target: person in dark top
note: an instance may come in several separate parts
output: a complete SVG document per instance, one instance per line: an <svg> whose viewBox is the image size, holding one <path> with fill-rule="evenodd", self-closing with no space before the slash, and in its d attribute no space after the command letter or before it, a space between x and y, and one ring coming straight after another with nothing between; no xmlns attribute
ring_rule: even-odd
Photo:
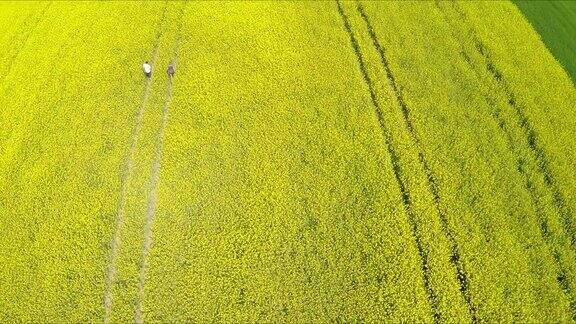
<svg viewBox="0 0 576 324"><path fill-rule="evenodd" d="M170 77L174 77L173 76L175 72L175 69L173 64L169 64L171 65L168 65L167 72Z"/></svg>

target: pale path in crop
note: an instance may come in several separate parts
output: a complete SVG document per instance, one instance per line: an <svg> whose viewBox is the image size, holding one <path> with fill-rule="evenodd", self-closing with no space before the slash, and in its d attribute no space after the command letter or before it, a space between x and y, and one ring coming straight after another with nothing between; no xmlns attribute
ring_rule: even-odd
<svg viewBox="0 0 576 324"><path fill-rule="evenodd" d="M149 255L152 243L152 230L157 204L157 193L160 176L161 163L163 146L164 134L168 122L169 112L169 107L172 100L173 86L173 77L169 75L168 80L167 94L162 113L162 118L160 127L157 134L156 143L155 156L152 167L148 200L146 214L144 232L144 239L142 249L142 257L139 275L138 293L137 304L135 314L135 323L143 323L143 310L145 281L148 264ZM178 49L180 45L182 25L186 2L180 9L179 23L177 28L178 32L172 51L173 59L172 64L176 65Z"/></svg>
<svg viewBox="0 0 576 324"><path fill-rule="evenodd" d="M121 243L120 234L123 228L125 212L126 198L134 163L134 157L143 122L143 118L150 92L153 75L146 80L145 88L141 103L136 117L134 130L130 140L130 144L123 170L121 181L121 186L118 207L115 224L115 231L111 243L111 248L109 260L105 278L105 285L104 306L105 310L104 319L104 323L108 323L110 319L113 298L112 293L112 287L116 277L116 262L119 252ZM160 28L156 36L151 64L154 67L158 57L159 49L159 41L162 34L162 27L164 23L166 11L166 6L163 11L163 15L160 24Z"/></svg>
<svg viewBox="0 0 576 324"><path fill-rule="evenodd" d="M138 278L138 298L136 302L136 313L134 317L136 323L143 323L142 310L142 306L144 302L144 288L146 280L146 271L148 268L148 257L152 243L152 227L154 220L158 198L158 183L160 180L160 170L162 159L162 149L164 145L164 132L168 123L169 108L172 101L172 76L168 76L168 90L162 111L162 121L156 139L156 147L154 161L152 165L152 171L150 179L150 189L148 197L148 206L146 209L146 216L144 228L144 241L142 245L142 260L140 264L140 272ZM172 64L176 65L178 48L180 47L180 41L182 34L182 24L186 2L180 9L178 28L178 32L172 52L173 59Z"/></svg>
<svg viewBox="0 0 576 324"><path fill-rule="evenodd" d="M160 174L162 152L164 132L168 121L168 116L169 106L172 99L172 79L170 76L168 87L168 94L163 108L161 125L157 137L155 156L152 167L152 172L150 182L150 191L147 206L144 233L144 237L142 255L142 262L139 275L139 284L138 289L139 295L135 318L136 323L143 323L142 312L142 306L144 295L145 276L148 265L148 257L152 242L152 227L157 204L157 191Z"/></svg>
<svg viewBox="0 0 576 324"><path fill-rule="evenodd" d="M131 143L127 159L124 168L121 182L121 186L119 202L116 218L115 229L114 235L111 244L110 258L106 275L104 304L105 308L105 315L104 322L107 323L109 321L112 304L112 285L116 276L116 261L119 253L121 241L120 234L123 227L127 192L130 182L130 178L133 168L133 157L137 144L142 125L143 116L147 100L149 96L149 91L151 80L147 80L144 95L140 109L136 118L136 127L132 136Z"/></svg>

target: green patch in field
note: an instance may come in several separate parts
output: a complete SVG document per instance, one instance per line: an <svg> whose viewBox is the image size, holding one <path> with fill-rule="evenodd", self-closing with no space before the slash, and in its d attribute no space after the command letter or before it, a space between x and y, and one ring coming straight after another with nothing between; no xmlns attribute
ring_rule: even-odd
<svg viewBox="0 0 576 324"><path fill-rule="evenodd" d="M573 81L576 81L576 1L516 1L514 2L541 36L544 42L557 59L569 73Z"/></svg>

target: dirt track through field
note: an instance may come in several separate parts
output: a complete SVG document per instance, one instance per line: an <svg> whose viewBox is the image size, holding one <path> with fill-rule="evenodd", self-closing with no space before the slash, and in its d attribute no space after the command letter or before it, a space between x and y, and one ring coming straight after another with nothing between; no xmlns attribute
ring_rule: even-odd
<svg viewBox="0 0 576 324"><path fill-rule="evenodd" d="M130 145L127 153L122 172L120 193L116 217L114 234L110 246L110 254L105 279L104 308L105 308L104 319L104 323L109 323L111 314L113 299L112 290L116 275L116 262L120 250L121 242L120 236L123 228L127 193L129 186L134 163L133 161L142 127L144 114L150 93L151 86L155 73L153 73L151 77L146 80L144 91L137 115L136 116L135 123L130 141ZM167 5L165 5L162 14L158 31L156 35L151 64L154 68L159 52L159 45L166 17Z"/></svg>
<svg viewBox="0 0 576 324"><path fill-rule="evenodd" d="M145 287L146 275L149 265L149 256L152 245L152 240L153 232L152 228L154 221L157 205L158 198L157 194L160 177L162 154L165 129L168 123L169 113L169 108L172 100L173 92L173 77L169 76L168 81L166 99L163 106L161 124L157 132L155 150L155 155L151 170L150 185L145 218L144 235L138 285L138 295L135 313L135 323L143 323L143 308L145 293ZM173 59L171 63L176 67L178 50L181 40L181 33L186 3L184 3L180 9L176 39L172 49L172 55Z"/></svg>

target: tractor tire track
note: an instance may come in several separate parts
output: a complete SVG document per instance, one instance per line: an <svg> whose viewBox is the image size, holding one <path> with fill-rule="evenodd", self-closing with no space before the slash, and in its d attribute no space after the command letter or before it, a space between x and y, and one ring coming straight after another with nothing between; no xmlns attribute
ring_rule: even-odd
<svg viewBox="0 0 576 324"><path fill-rule="evenodd" d="M459 284L460 291L465 301L473 323L477 323L476 307L471 296L468 276L460 253L460 249L449 224L446 212L441 206L441 199L436 178L424 154L421 142L414 130L414 127L410 117L410 110L405 102L402 94L385 53L385 49L381 44L374 30L370 19L360 2L356 1L356 8L365 23L374 47L377 51L391 87L395 96L396 101L402 112L407 130L418 151L419 161L423 168L426 174L428 187L433 197L435 204L435 208L438 213L443 233L448 240L451 252L450 261L456 272L456 278Z"/></svg>
<svg viewBox="0 0 576 324"><path fill-rule="evenodd" d="M539 171L543 177L545 185L552 194L555 207L562 221L565 233L569 238L572 249L576 252L576 230L573 221L573 213L570 207L566 204L566 199L561 191L551 170L549 160L545 151L539 142L537 133L527 117L524 106L517 101L516 97L509 84L504 77L503 73L498 69L487 48L475 31L470 25L466 14L460 9L456 3L452 3L454 8L460 17L464 25L468 26L468 31L471 35L476 51L484 58L486 69L499 87L502 92L506 97L508 106L510 107L516 116L517 122L525 136L525 140L531 152Z"/></svg>
<svg viewBox="0 0 576 324"><path fill-rule="evenodd" d="M364 81L369 91L372 104L381 130L384 138L386 149L391 158L394 176L400 190L404 207L419 256L421 262L422 278L423 283L432 312L433 317L435 322L440 322L440 317L437 293L431 287L430 280L431 272L428 260L428 253L424 249L421 236L411 204L411 195L403 178L398 155L392 143L392 139L391 134L385 123L381 107L377 99L376 92L373 83L368 74L362 54L357 40L353 33L352 28L341 4L340 0L336 0L337 8L339 14L342 20L344 28L350 40L351 45L355 55Z"/></svg>
<svg viewBox="0 0 576 324"><path fill-rule="evenodd" d="M136 116L133 131L130 140L130 145L125 160L122 172L119 199L115 223L115 231L110 246L110 253L105 278L104 307L105 311L104 316L104 323L109 323L112 309L113 299L112 291L116 276L116 263L121 246L121 233L123 228L124 222L127 195L134 164L134 157L138 143L143 123L144 114L150 93L151 86L155 73L152 73L151 77L146 80L144 91L138 112ZM151 63L153 67L158 59L160 38L162 37L166 17L167 3L165 3L155 40Z"/></svg>
<svg viewBox="0 0 576 324"><path fill-rule="evenodd" d="M152 245L153 230L152 229L156 212L158 199L157 195L160 178L161 164L165 130L168 124L169 110L173 95L173 77L169 75L166 99L163 106L161 124L157 132L155 150L155 155L151 170L149 193L145 218L144 237L143 241L141 262L139 271L138 292L138 297L136 301L135 320L136 323L143 323L143 307L145 295L145 287L146 275L149 264L149 256ZM181 43L183 19L185 14L186 2L184 2L180 8L176 39L172 49L172 64L176 65L177 61L177 54Z"/></svg>
<svg viewBox="0 0 576 324"><path fill-rule="evenodd" d="M11 72L13 65L28 42L29 39L45 16L45 14L48 10L52 4L52 2L48 2L37 16L37 19L33 23L32 27L27 29L28 32L24 33L22 44L16 49L14 54L8 58L8 63L6 64L7 68L5 73L2 75L0 75L0 84L4 84L3 83L5 79ZM30 17L26 17L25 24L26 24ZM11 38L12 42L16 36L15 36Z"/></svg>
<svg viewBox="0 0 576 324"><path fill-rule="evenodd" d="M554 263L556 270L556 280L558 285L561 289L568 302L569 302L572 320L576 322L576 297L572 286L568 279L568 274L562 263L559 249L554 244L553 240L550 236L544 212L540 206L540 202L537 193L535 192L534 185L523 166L520 164L518 168L520 173L524 178L526 188L530 195L535 207L535 211L540 231L541 236L544 242L545 243Z"/></svg>
<svg viewBox="0 0 576 324"><path fill-rule="evenodd" d="M511 130L509 129L507 121L501 115L499 109L495 109L489 114L491 115L506 139L509 150L516 156L517 162L517 170L524 182L525 189L529 194L535 209L536 220L538 224L541 237L546 245L548 250L557 270L557 282L570 304L572 315L572 319L576 321L576 298L572 287L567 278L567 273L561 261L558 248L555 245L549 231L547 219L545 214L541 206L541 201L539 196L535 189L535 185L526 169L526 160L518 149ZM435 3L445 22L449 27L452 38L459 44L460 52L468 67L472 71L475 79L481 83L482 77L476 67L470 59L466 52L465 46L454 33L453 26L444 9L443 10L438 0ZM474 33L474 42L476 49L485 48L480 42ZM494 105L489 98L487 93L483 93L484 99L489 107L493 107ZM464 13L458 10L459 17L464 18ZM486 56L481 53L482 57L486 60Z"/></svg>

